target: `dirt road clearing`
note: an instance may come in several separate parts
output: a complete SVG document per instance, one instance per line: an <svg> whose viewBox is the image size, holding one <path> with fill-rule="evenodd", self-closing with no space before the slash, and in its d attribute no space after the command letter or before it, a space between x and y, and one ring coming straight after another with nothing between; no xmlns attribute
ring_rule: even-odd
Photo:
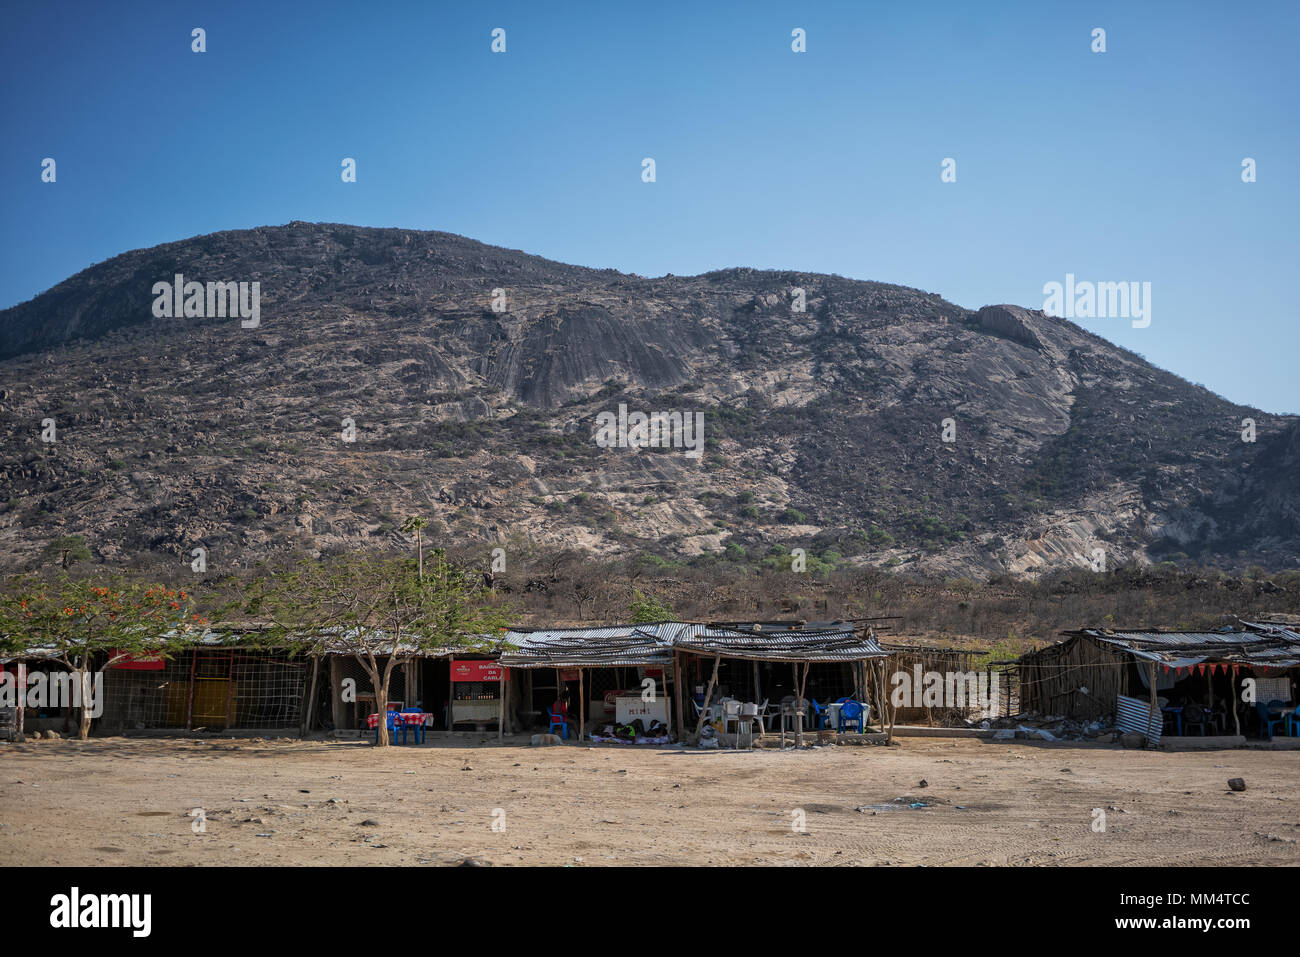
<svg viewBox="0 0 1300 957"><path fill-rule="evenodd" d="M1299 754L1278 751L1156 752L969 740L907 739L895 747L829 747L799 752L702 752L621 747L527 747L439 743L379 750L357 743L107 738L0 745L0 864L110 865L455 864L469 856L495 865L740 864L839 865L1300 864ZM194 833L193 808L202 808L207 832ZM1248 790L1233 794L1225 782L1244 777ZM1105 812L1105 832L1093 831L1097 808ZM793 830L802 813L807 832Z"/></svg>

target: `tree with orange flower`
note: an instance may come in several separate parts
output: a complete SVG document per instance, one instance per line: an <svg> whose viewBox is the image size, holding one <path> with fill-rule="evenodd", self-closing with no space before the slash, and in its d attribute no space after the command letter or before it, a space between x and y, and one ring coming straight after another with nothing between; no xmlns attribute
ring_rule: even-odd
<svg viewBox="0 0 1300 957"><path fill-rule="evenodd" d="M193 597L185 591L160 584L131 583L116 577L73 578L65 574L53 579L28 574L11 580L0 598L0 650L9 658L35 658L59 663L67 668L75 685L74 698L80 708L78 739L88 739L93 717L92 675L134 655L147 652L169 654L193 641L207 623L193 611Z"/></svg>

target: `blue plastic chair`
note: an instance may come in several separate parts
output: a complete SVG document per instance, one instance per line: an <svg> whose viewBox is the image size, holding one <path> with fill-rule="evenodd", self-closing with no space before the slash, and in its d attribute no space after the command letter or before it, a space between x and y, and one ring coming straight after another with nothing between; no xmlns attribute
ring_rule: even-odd
<svg viewBox="0 0 1300 957"><path fill-rule="evenodd" d="M1270 702L1268 706L1261 702L1256 702L1256 708L1262 731L1265 731L1265 737L1269 739L1273 738L1274 728L1281 723L1281 719L1272 717L1268 707L1275 702Z"/></svg>
<svg viewBox="0 0 1300 957"><path fill-rule="evenodd" d="M1284 733L1288 736L1300 736L1300 716L1297 715L1296 710L1283 715L1284 723Z"/></svg>
<svg viewBox="0 0 1300 957"><path fill-rule="evenodd" d="M563 716L555 713L548 710L548 715L550 722L548 733L555 734L558 726L562 740L567 740L568 732L568 723L564 720Z"/></svg>
<svg viewBox="0 0 1300 957"><path fill-rule="evenodd" d="M811 703L816 726L816 730L824 730L828 719L826 713L816 700L812 698Z"/></svg>
<svg viewBox="0 0 1300 957"><path fill-rule="evenodd" d="M388 711L386 714L386 723L389 733L390 741L396 742L397 735L400 731L402 738L402 743L405 743L405 725L401 722L398 711ZM377 721L374 731L375 737L375 743L377 746L379 739L379 726Z"/></svg>
<svg viewBox="0 0 1300 957"><path fill-rule="evenodd" d="M839 725L836 732L842 733L850 726L855 726L859 734L864 732L865 716L865 709L863 705L855 700L850 699L843 702L839 710Z"/></svg>
<svg viewBox="0 0 1300 957"><path fill-rule="evenodd" d="M405 743L405 734L409 730L418 745L425 742L426 727L423 720L417 724L403 724L403 743ZM413 708L407 709L402 714L424 714L420 709Z"/></svg>

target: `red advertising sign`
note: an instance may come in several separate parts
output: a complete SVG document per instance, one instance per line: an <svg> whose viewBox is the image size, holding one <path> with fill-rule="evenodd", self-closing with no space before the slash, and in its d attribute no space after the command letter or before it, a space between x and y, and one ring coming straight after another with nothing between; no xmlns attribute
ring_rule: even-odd
<svg viewBox="0 0 1300 957"><path fill-rule="evenodd" d="M145 653L143 654L130 654L112 664L112 668L128 670L143 670L147 671L164 670L165 666L165 657L160 653ZM124 653L118 650L114 650L110 657L116 657Z"/></svg>
<svg viewBox="0 0 1300 957"><path fill-rule="evenodd" d="M503 672L508 680L508 669L503 669L498 662L487 660L452 660L450 664L451 678L452 682L469 682L473 681L488 682L496 682L501 680Z"/></svg>

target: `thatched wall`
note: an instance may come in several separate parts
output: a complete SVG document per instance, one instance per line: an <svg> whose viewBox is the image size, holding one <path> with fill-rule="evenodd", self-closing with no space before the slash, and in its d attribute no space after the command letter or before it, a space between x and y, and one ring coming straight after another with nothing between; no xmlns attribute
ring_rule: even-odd
<svg viewBox="0 0 1300 957"><path fill-rule="evenodd" d="M1118 694L1123 693L1126 669L1132 657L1087 637L1077 636L1020 658L1020 706L1022 711L1063 716L1078 720L1094 720L1115 713Z"/></svg>
<svg viewBox="0 0 1300 957"><path fill-rule="evenodd" d="M911 673L916 665L920 664L922 672L965 673L972 670L973 652L960 649L912 648L906 649L891 647L889 657L885 659L887 679L885 689L887 695L893 690L888 678L899 671ZM964 726L966 719L976 716L981 709L972 706L964 708L954 708L898 707L895 713L895 723L906 725Z"/></svg>

